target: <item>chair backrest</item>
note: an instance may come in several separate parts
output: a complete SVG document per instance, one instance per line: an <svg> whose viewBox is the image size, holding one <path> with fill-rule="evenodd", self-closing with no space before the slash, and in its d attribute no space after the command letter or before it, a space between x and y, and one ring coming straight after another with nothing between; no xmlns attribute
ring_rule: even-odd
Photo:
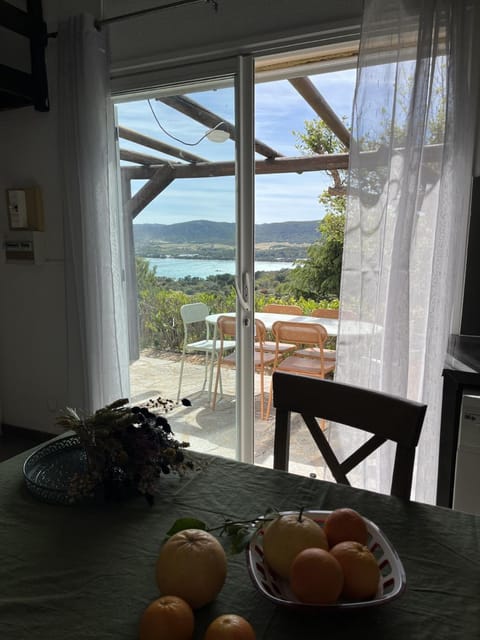
<svg viewBox="0 0 480 640"><path fill-rule="evenodd" d="M180 314L184 324L189 324L204 321L209 312L208 306L202 302L196 302L183 305L180 310Z"/></svg>
<svg viewBox="0 0 480 640"><path fill-rule="evenodd" d="M274 468L288 470L290 418L291 412L300 413L336 481L343 484L351 484L345 475L388 440L396 442L396 448L391 488L391 494L406 499L410 497L415 454L426 410L426 405L384 393L322 379L290 374L277 371L273 375L273 403L276 408L274 448ZM339 461L318 423L316 417L350 426L373 434L369 439L343 461Z"/></svg>
<svg viewBox="0 0 480 640"><path fill-rule="evenodd" d="M236 333L236 316L229 316L223 315L218 317L217 321L218 333L221 341L227 338L235 337Z"/></svg>
<svg viewBox="0 0 480 640"><path fill-rule="evenodd" d="M264 306L262 311L266 313L272 313L292 315L303 315L303 312L302 308L296 305L292 305L271 303Z"/></svg>
<svg viewBox="0 0 480 640"><path fill-rule="evenodd" d="M310 315L314 317L327 318L331 318L338 319L339 317L339 309L316 308L312 311Z"/></svg>
<svg viewBox="0 0 480 640"><path fill-rule="evenodd" d="M236 333L236 317L223 315L218 317L217 322L218 332L220 340L235 337ZM266 330L264 323L259 319L255 319L255 341L261 343L265 342Z"/></svg>
<svg viewBox="0 0 480 640"><path fill-rule="evenodd" d="M285 370L316 376L325 377L326 373L326 365L324 353L324 346L328 337L328 333L325 327L319 324L306 322L280 321L276 321L272 327L272 331L275 337L276 346L275 353L275 368L279 367ZM295 343L300 351L302 347L312 347L317 353L312 356L306 356L299 354L295 351L284 359L281 358L281 352L280 343ZM309 369L307 373L305 366Z"/></svg>
<svg viewBox="0 0 480 640"><path fill-rule="evenodd" d="M323 325L305 322L281 321L280 320L273 323L272 330L277 342L286 342L295 343L299 345L313 345L322 348L328 336L328 332Z"/></svg>
<svg viewBox="0 0 480 640"><path fill-rule="evenodd" d="M223 315L218 317L217 322L218 334L220 339L219 356L219 364L223 356L224 348L224 341L228 339L235 338L236 334L236 317ZM264 323L259 319L255 319L255 335L256 353L259 357L259 361L256 365L263 366L265 357L264 350L264 344L266 337L266 329Z"/></svg>

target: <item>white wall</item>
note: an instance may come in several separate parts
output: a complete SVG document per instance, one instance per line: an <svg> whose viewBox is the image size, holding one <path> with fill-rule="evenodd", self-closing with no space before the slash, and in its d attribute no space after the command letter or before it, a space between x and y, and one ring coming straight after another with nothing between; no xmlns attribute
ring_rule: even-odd
<svg viewBox="0 0 480 640"><path fill-rule="evenodd" d="M15 237L15 232L9 232L5 193L5 189L38 185L42 188L45 213L45 231L40 234L44 247L45 262L39 265L23 264L6 264L3 247L0 256L0 303L1 313L0 352L0 398L4 423L51 431L55 414L65 404L65 304L63 270L63 230L59 189L59 168L57 160L56 111L54 60L49 57L52 109L49 113L40 113L29 107L0 113L0 234Z"/></svg>
<svg viewBox="0 0 480 640"><path fill-rule="evenodd" d="M43 234L46 260L43 265L23 265L5 264L3 249L0 255L0 404L4 423L36 429L54 431L55 416L66 403L66 341L62 211L60 193L60 171L57 152L56 41L51 39L48 49L48 68L51 109L50 113L39 113L30 108L0 112L0 193L4 194L6 188L39 185L43 192L46 226ZM348 24L360 13L361 0L338 0L334 4L315 0L219 0L219 14L203 3L153 14L146 17L116 24L110 28L113 67L126 69L171 63L173 59L199 56L203 59L235 53L258 50L262 42L277 42L287 37L296 38L305 33L316 34L323 26L334 27L340 20ZM100 0L62 2L58 0L44 0L44 14L50 31L56 30L58 20L84 9L100 17ZM147 1L104 0L105 17L150 6ZM0 195L0 234L8 231L5 197ZM23 58L24 52L19 50L18 59Z"/></svg>

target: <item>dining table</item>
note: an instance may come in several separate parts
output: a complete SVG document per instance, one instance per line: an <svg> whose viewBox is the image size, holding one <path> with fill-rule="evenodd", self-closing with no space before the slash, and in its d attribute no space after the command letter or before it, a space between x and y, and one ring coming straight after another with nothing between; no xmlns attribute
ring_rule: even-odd
<svg viewBox="0 0 480 640"><path fill-rule="evenodd" d="M478 516L398 498L211 455L189 451L195 469L185 475L163 475L152 507L139 495L121 501L64 505L43 501L26 486L22 467L31 450L0 463L0 639L5 640L137 640L140 616L149 603L159 597L155 574L156 560L168 530L178 518L193 517L204 521L212 529L228 520L250 520L273 508L280 511L307 509L330 511L342 507L351 507L379 526L400 558L406 574L406 590L395 599L377 607L305 613L274 604L257 589L250 576L244 552L229 555L225 585L213 602L195 611L195 640L201 640L209 623L220 614L233 613L245 617L254 628L257 640L335 639L402 640L472 640L480 638L480 520Z"/></svg>

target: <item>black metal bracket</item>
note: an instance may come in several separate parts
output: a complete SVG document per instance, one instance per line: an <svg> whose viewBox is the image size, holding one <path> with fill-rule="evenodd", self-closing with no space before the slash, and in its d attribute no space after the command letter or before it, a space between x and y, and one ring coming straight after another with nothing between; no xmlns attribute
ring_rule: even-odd
<svg viewBox="0 0 480 640"><path fill-rule="evenodd" d="M41 0L27 0L27 12L19 9L4 0L0 0L0 26L28 39L30 47L30 73L0 64L0 110L11 109L32 105L36 110L44 112L49 111L48 83L45 57L45 53L48 40L46 24L43 19L43 14Z"/></svg>

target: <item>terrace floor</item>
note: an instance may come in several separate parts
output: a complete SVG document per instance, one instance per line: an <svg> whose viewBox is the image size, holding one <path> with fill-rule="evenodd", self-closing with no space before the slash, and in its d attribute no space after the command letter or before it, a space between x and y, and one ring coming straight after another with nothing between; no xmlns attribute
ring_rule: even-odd
<svg viewBox="0 0 480 640"><path fill-rule="evenodd" d="M212 410L208 400L208 391L202 391L204 368L202 356L189 356L185 364L181 395L188 398L192 403L191 407L178 406L168 416L177 439L188 441L192 449L231 458L235 458L235 371L228 368L222 368L223 396L217 400L216 409ZM131 401L138 402L152 397L161 396L176 400L180 366L180 354L149 351L143 352L138 360L132 364L130 369L131 389ZM298 425L293 418L292 423L292 431L289 472L307 476L313 474L320 479L329 478L329 474L325 470L322 459L308 431L298 418ZM261 466L273 467L274 408L268 419L262 421L259 417L260 394L259 389L259 377L256 373L256 415L254 433L254 463ZM269 389L270 377L266 376L265 389Z"/></svg>

